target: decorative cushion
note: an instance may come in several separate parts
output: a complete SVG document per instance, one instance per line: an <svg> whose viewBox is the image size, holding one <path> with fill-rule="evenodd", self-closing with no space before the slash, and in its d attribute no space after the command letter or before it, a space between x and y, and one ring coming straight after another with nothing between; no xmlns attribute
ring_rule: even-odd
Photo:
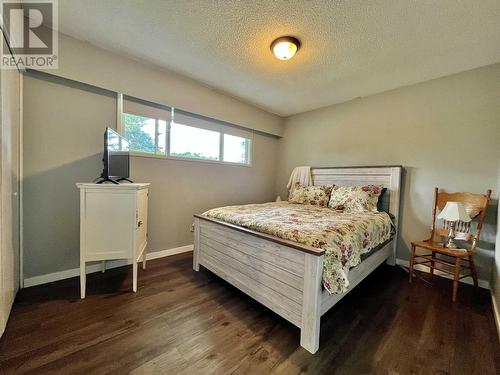
<svg viewBox="0 0 500 375"><path fill-rule="evenodd" d="M315 205L326 207L328 203L329 197L333 187L333 185L313 186L303 186L299 183L296 183L295 187L290 194L288 201L292 203L304 204Z"/></svg>
<svg viewBox="0 0 500 375"><path fill-rule="evenodd" d="M334 186L331 193L328 207L339 211L350 212L366 212L364 211L376 212L378 199L384 186L378 185L365 185L363 186Z"/></svg>

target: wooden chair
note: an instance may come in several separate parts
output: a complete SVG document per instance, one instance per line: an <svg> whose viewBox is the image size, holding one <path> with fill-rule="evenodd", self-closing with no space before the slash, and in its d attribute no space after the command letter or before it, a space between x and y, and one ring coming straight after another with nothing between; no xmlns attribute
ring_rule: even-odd
<svg viewBox="0 0 500 375"><path fill-rule="evenodd" d="M411 243L411 253L409 265L409 281L411 284L415 265L422 264L430 267L430 273L434 275L434 269L453 275L453 288L452 301L456 302L456 296L460 279L471 276L476 287L478 286L477 275L473 258L476 251L476 245L479 240L481 230L490 198L491 194L491 190L487 190L487 195L466 193L451 193L439 192L436 186L434 193L434 202L432 214L432 224L431 233L429 239L422 241L416 241ZM436 210L442 211L448 201L453 202L461 202L467 213L472 219L471 223L458 222L455 229L455 239L462 241L457 244L462 248L453 249L444 247L444 243L448 235L448 225L445 221L440 229L436 227ZM416 248L420 248L428 252L423 254L416 254ZM478 222L474 233L471 233L471 229L474 221ZM468 269L470 273L461 274L462 268ZM436 257L437 253L445 257ZM435 266L440 264L440 268Z"/></svg>

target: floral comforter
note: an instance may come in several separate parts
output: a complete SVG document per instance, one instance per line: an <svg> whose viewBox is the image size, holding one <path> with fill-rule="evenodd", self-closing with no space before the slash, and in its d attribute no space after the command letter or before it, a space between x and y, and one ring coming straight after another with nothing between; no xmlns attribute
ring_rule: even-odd
<svg viewBox="0 0 500 375"><path fill-rule="evenodd" d="M207 211L203 215L209 217L296 242L325 250L325 256L323 274L323 285L331 293L343 293L349 288L348 275L349 269L361 263L361 256L391 238L393 226L389 215L384 212L343 213L327 208L302 204L295 204L287 202L273 202L269 203L222 207Z"/></svg>

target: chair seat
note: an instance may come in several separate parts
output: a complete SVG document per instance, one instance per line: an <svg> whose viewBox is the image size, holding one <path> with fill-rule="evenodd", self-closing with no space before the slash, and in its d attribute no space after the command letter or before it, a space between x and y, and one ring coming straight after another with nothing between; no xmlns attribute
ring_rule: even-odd
<svg viewBox="0 0 500 375"><path fill-rule="evenodd" d="M433 241L413 241L412 244L413 246L426 249L432 251L442 254L454 257L463 257L467 258L470 254L469 250L465 249L455 248L457 249L452 249L444 247L443 242Z"/></svg>

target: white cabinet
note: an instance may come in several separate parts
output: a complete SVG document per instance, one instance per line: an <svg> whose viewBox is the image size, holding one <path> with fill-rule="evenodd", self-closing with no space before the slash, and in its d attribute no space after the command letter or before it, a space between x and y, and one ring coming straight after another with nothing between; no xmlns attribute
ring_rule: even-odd
<svg viewBox="0 0 500 375"><path fill-rule="evenodd" d="M110 184L76 183L80 191L80 268L81 298L85 298L86 274L86 262L97 261L103 261L103 271L105 260L122 259L129 259L133 265L133 292L137 291L137 263L142 260L144 269L146 260L145 248L147 243L147 220L149 183L127 183L116 185Z"/></svg>

